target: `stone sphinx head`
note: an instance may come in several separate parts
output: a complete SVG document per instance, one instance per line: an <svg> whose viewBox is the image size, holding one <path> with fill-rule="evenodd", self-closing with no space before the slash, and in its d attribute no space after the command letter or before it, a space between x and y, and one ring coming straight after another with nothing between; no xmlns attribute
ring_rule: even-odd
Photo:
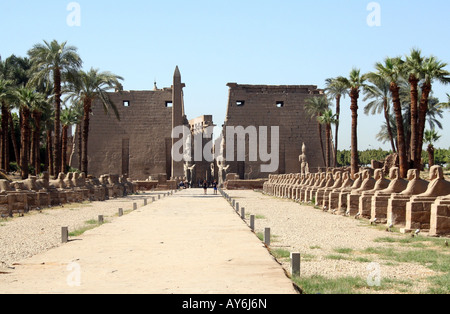
<svg viewBox="0 0 450 314"><path fill-rule="evenodd" d="M444 177L444 175L442 167L435 165L437 166L432 166L430 170L430 181L438 179L443 179Z"/></svg>
<svg viewBox="0 0 450 314"><path fill-rule="evenodd" d="M389 172L389 176L391 180L394 180L399 178L399 169L398 167L394 167L392 168L391 168Z"/></svg>
<svg viewBox="0 0 450 314"><path fill-rule="evenodd" d="M409 171L408 169L407 175L407 179L410 181L415 180L421 177L420 176L419 170L415 169L410 169Z"/></svg>
<svg viewBox="0 0 450 314"><path fill-rule="evenodd" d="M378 181L379 180L383 178L383 170L381 169L376 169L374 173L374 179Z"/></svg>

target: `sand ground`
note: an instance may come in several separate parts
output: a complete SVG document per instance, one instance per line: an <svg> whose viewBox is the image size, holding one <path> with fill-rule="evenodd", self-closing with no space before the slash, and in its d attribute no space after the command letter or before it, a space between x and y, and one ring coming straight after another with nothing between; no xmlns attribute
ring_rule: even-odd
<svg viewBox="0 0 450 314"><path fill-rule="evenodd" d="M113 214L121 207L131 207L131 203L147 196L142 196L93 204L80 212L91 211L91 218L95 219L99 212L97 206L103 206L107 223L86 232L81 237L71 238L69 242L21 260L8 262L7 267L0 269L0 292L6 294L14 293L23 294L117 294L296 294L295 289L281 266L275 261L261 242L221 196L203 195L203 191L195 189L182 191L119 217ZM60 226L53 225L51 231L41 231L52 233L53 243L60 231L63 221ZM43 215L31 215L27 218L33 226ZM14 221L5 227L10 228L21 221ZM9 238L3 232L2 237Z"/></svg>

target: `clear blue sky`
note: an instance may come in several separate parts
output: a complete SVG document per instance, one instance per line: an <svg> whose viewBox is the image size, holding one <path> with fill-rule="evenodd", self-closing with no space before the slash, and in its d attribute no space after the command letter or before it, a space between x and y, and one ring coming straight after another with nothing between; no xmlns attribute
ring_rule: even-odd
<svg viewBox="0 0 450 314"><path fill-rule="evenodd" d="M227 0L111 1L97 0L93 1L39 0L10 1L0 0L0 53L4 59L12 54L23 56L36 43L48 40L67 41L78 48L86 70L92 67L113 72L125 78L124 88L128 90L152 89L155 78L159 87L170 87L174 69L178 64L185 84L185 101L186 113L190 119L205 114L212 114L217 125L221 126L225 117L228 94L227 82L246 84L314 84L323 89L325 78L348 74L353 66L365 72L371 71L375 62L381 61L387 56L405 55L414 47L421 48L425 56L432 54L446 62L450 62L449 20L450 2L446 0L379 0L382 24L378 27L370 27L367 22L369 0L322 0L314 1L292 0ZM382 124L382 116L365 116L362 109L365 103L361 103L359 126L360 149L388 147L376 141L375 136ZM340 137L340 149L350 148L350 125L349 98L343 101ZM77 2L81 9L81 26L70 27L67 23L67 4ZM450 148L450 111L445 111L444 130L438 131L443 136L436 146ZM450 86L435 85L434 94L444 102Z"/></svg>

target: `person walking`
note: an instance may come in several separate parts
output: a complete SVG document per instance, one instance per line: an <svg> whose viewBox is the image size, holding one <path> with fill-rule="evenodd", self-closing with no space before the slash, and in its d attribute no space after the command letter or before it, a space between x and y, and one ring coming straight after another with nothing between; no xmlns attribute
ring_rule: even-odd
<svg viewBox="0 0 450 314"><path fill-rule="evenodd" d="M204 181L203 182L204 195L207 195L208 184L207 184L206 180Z"/></svg>
<svg viewBox="0 0 450 314"><path fill-rule="evenodd" d="M214 191L214 195L217 195L218 188L217 187L217 183L214 179L214 181L212 185Z"/></svg>

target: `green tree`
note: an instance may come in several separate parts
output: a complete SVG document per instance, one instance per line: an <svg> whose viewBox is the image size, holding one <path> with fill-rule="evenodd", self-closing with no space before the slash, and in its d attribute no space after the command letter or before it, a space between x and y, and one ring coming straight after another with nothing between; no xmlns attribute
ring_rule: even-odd
<svg viewBox="0 0 450 314"><path fill-rule="evenodd" d="M407 157L404 125L400 95L400 88L398 84L401 78L403 64L404 62L399 58L386 58L384 63L377 62L375 66L378 75L384 78L390 82L390 89L396 121L397 131L397 141L400 173L401 177L406 178L409 165Z"/></svg>
<svg viewBox="0 0 450 314"><path fill-rule="evenodd" d="M318 125L318 131L319 139L321 147L322 155L324 164L326 164L324 147L323 146L322 129L322 125L319 121L320 116L329 109L329 103L326 95L320 95L307 98L305 102L305 109L310 116L317 121Z"/></svg>
<svg viewBox="0 0 450 314"><path fill-rule="evenodd" d="M9 158L7 153L9 144L8 143L8 127L9 107L9 103L12 97L12 90L13 82L9 80L5 80L0 77L0 98L2 118L1 125L1 140L0 144L1 150L1 160L0 165L4 170L8 172L9 168Z"/></svg>
<svg viewBox="0 0 450 314"><path fill-rule="evenodd" d="M29 59L15 56L16 55L12 55L5 60L0 62L0 79L10 83L8 83L8 87L10 90L14 90L19 87L24 86L28 83L30 77L29 72L31 67L31 63ZM1 160L0 165L5 171L9 172L10 159L9 148L9 142L8 138L9 132L9 124L11 117L11 111L12 103L14 100L10 91L10 97L4 97L1 103L1 110L2 114L1 125L2 130L0 144L1 149L0 160ZM12 141L16 156L18 155L15 141ZM14 138L15 134L11 130L11 137Z"/></svg>
<svg viewBox="0 0 450 314"><path fill-rule="evenodd" d="M366 75L362 75L360 69L352 69L348 78L344 77L340 77L337 79L349 89L349 93L351 100L351 104L350 108L352 113L351 142L351 174L353 178L359 170L358 141L357 131L358 127L358 101L360 94L361 89L365 87Z"/></svg>
<svg viewBox="0 0 450 314"><path fill-rule="evenodd" d="M45 98L44 94L41 94L38 101L33 102L31 105L31 117L33 122L33 126L31 139L32 139L31 161L30 161L33 166L35 170L35 175L38 176L41 172L41 167L40 146L41 140L42 118L43 114L51 105L50 100Z"/></svg>
<svg viewBox="0 0 450 314"><path fill-rule="evenodd" d="M337 166L337 155L339 143L339 126L340 124L341 98L345 98L348 94L348 90L345 84L344 84L335 78L326 79L326 88L325 90L328 97L335 99L336 105L335 139L335 143L334 162L335 166Z"/></svg>
<svg viewBox="0 0 450 314"><path fill-rule="evenodd" d="M365 85L364 92L365 96L364 101L372 100L364 107L364 112L366 115L371 114L384 114L386 131L391 144L391 148L394 153L398 151L395 144L394 134L392 130L392 126L390 118L390 104L391 100L390 95L390 83L383 77L378 73L368 73L367 76L369 84Z"/></svg>
<svg viewBox="0 0 450 314"><path fill-rule="evenodd" d="M15 95L17 99L17 103L21 118L20 126L21 132L20 166L22 179L27 179L29 174L29 161L30 133L30 117L32 108L36 106L36 103L42 102L44 99L44 94L36 93L33 89L25 87L21 87L15 91Z"/></svg>
<svg viewBox="0 0 450 314"><path fill-rule="evenodd" d="M337 115L332 113L334 112L330 109L325 111L322 115L318 117L318 122L323 125L325 125L326 131L326 168L329 168L331 165L331 139L332 129L331 125L337 123Z"/></svg>
<svg viewBox="0 0 450 314"><path fill-rule="evenodd" d="M38 86L44 83L42 81L53 82L53 88L55 112L54 127L53 153L54 167L57 172L61 167L61 145L60 141L61 127L60 119L61 109L62 84L68 74L78 71L82 64L82 60L77 53L77 48L72 46L68 46L67 42L59 43L55 40L51 42L44 41L44 44L36 44L28 53L33 64L32 70L33 74L32 79L33 84Z"/></svg>
<svg viewBox="0 0 450 314"><path fill-rule="evenodd" d="M419 112L418 108L419 90L418 85L423 76L423 69L425 58L421 55L421 51L417 49L412 49L410 55L406 56L406 60L402 69L404 77L407 78L410 86L410 140L409 144L410 168L414 168L419 169L420 165L420 160L416 162L416 153L417 149L419 132L418 131L418 118Z"/></svg>
<svg viewBox="0 0 450 314"><path fill-rule="evenodd" d="M71 100L74 102L83 102L83 129L82 160L81 171L88 175L88 146L89 128L90 116L95 99L98 99L103 106L106 113L111 109L113 110L118 120L120 120L120 116L117 107L108 95L108 91L113 90L122 90L122 86L120 82L123 78L110 72L101 72L97 69L90 68L91 70L87 72L81 71L73 75L69 76L68 93L68 98L65 100Z"/></svg>
<svg viewBox="0 0 450 314"><path fill-rule="evenodd" d="M430 168L435 165L435 149L434 144L442 137L433 129L425 131L424 140L425 143L428 144L427 153L428 151L428 160L429 168Z"/></svg>
<svg viewBox="0 0 450 314"><path fill-rule="evenodd" d="M422 151L427 114L429 109L429 98L432 90L432 86L435 81L445 84L450 83L450 72L444 69L448 64L438 60L436 57L432 56L425 60L423 68L423 73L422 94L420 102L418 121L418 142L415 160L416 161L416 165L419 169L420 164L418 164L421 156L422 155Z"/></svg>
<svg viewBox="0 0 450 314"><path fill-rule="evenodd" d="M70 108L65 108L61 113L62 135L62 167L61 172L66 173L67 173L67 168L68 164L67 160L68 138L68 131L70 127L78 123L79 119L77 115L77 113L73 108L69 107Z"/></svg>

